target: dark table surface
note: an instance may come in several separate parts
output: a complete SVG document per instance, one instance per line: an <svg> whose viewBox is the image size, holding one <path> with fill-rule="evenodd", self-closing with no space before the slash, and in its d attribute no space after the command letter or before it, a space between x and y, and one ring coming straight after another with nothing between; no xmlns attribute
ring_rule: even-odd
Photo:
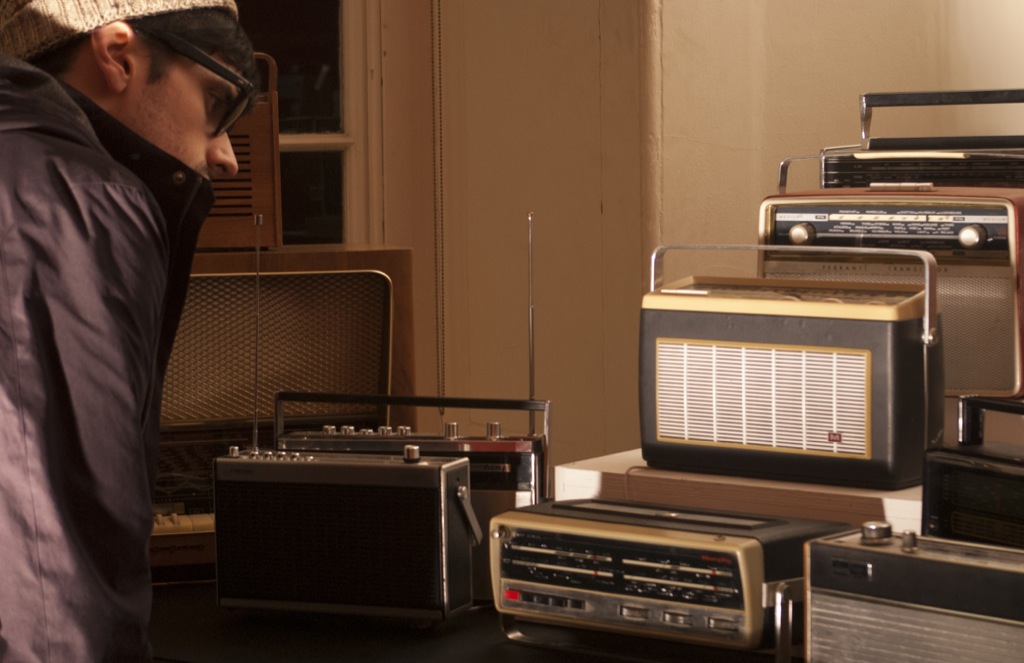
<svg viewBox="0 0 1024 663"><path fill-rule="evenodd" d="M356 616L274 612L254 609L222 608L216 605L216 588L213 582L155 586L151 637L156 663L254 663L287 661L300 663L372 661L376 662L459 663L477 661L492 663L520 662L539 663L565 663L582 660L652 660L710 662L772 662L775 656L764 652L741 652L572 629L549 629L543 626L522 625L524 632L547 639L544 647L511 641L502 629L499 616L492 606L477 606L430 627L392 620Z"/></svg>

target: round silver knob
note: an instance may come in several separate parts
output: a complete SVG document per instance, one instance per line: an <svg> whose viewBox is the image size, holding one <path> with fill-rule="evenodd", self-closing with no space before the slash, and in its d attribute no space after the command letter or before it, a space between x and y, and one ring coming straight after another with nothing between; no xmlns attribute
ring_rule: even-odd
<svg viewBox="0 0 1024 663"><path fill-rule="evenodd" d="M816 230L812 225L805 223L798 223L791 227L789 231L789 238L792 244L799 245L812 244L816 238Z"/></svg>
<svg viewBox="0 0 1024 663"><path fill-rule="evenodd" d="M486 435L489 440L495 440L500 439L501 435L501 426L500 422L488 422L486 428Z"/></svg>
<svg viewBox="0 0 1024 663"><path fill-rule="evenodd" d="M330 435L333 435L337 433L337 429L335 425L322 425L322 433Z"/></svg>
<svg viewBox="0 0 1024 663"><path fill-rule="evenodd" d="M458 422L445 422L444 427L444 437L449 440L453 440L458 438Z"/></svg>
<svg viewBox="0 0 1024 663"><path fill-rule="evenodd" d="M403 449L403 460L407 463L415 463L419 462L421 457L419 445L405 445Z"/></svg>
<svg viewBox="0 0 1024 663"><path fill-rule="evenodd" d="M984 227L976 224L971 224L961 229L958 234L958 240L961 246L968 249L976 248L984 244L988 240L987 232Z"/></svg>
<svg viewBox="0 0 1024 663"><path fill-rule="evenodd" d="M868 545L878 545L888 542L892 537L892 528L889 523L882 521L870 521L864 523L861 528L861 542Z"/></svg>
<svg viewBox="0 0 1024 663"><path fill-rule="evenodd" d="M907 530L902 533L901 540L901 549L903 552L912 553L917 550L917 535L915 531L911 530Z"/></svg>

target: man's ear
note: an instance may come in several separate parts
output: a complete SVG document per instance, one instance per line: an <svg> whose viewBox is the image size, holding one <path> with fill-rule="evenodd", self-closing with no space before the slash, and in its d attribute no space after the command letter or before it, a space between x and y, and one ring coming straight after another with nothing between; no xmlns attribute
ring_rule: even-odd
<svg viewBox="0 0 1024 663"><path fill-rule="evenodd" d="M138 72L138 55L139 39L131 26L122 21L117 21L95 29L91 34L90 47L101 77L111 93L123 92Z"/></svg>

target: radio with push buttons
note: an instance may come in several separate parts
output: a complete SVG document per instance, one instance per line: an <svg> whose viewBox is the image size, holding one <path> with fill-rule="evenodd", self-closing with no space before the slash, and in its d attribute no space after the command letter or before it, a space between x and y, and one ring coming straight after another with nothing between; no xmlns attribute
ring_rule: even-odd
<svg viewBox="0 0 1024 663"><path fill-rule="evenodd" d="M495 604L509 638L526 640L520 621L637 635L740 649L756 649L772 643L776 629L774 605L779 584L802 577L802 546L807 540L849 527L844 524L709 511L692 511L651 504L597 500L548 502L500 514L490 520L491 574Z"/></svg>

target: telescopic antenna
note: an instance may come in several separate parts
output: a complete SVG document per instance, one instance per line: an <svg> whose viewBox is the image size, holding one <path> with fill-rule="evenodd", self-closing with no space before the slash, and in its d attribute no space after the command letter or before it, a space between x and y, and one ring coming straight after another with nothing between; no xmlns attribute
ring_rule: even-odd
<svg viewBox="0 0 1024 663"><path fill-rule="evenodd" d="M533 289L533 220L534 216L531 211L527 216L528 226L528 338L529 400L535 400L535 367L534 344L534 312ZM531 411L529 429L531 435L535 434L535 413Z"/></svg>
<svg viewBox="0 0 1024 663"><path fill-rule="evenodd" d="M255 234L255 327L254 362L253 409L252 452L257 453L259 449L258 433L259 425L259 379L260 345L260 254L261 228L263 221L263 214L254 214Z"/></svg>

